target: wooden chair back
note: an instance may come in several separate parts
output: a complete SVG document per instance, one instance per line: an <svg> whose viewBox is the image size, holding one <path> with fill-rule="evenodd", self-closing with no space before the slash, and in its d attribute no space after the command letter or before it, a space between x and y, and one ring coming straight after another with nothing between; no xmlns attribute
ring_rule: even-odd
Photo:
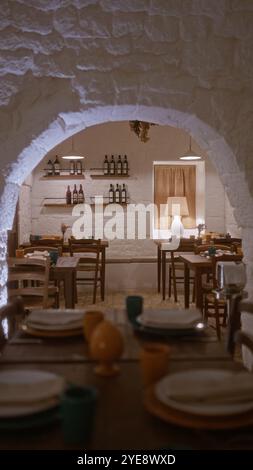
<svg viewBox="0 0 253 470"><path fill-rule="evenodd" d="M246 300L242 300L242 295L238 294L233 298L231 312L228 323L228 331L226 347L227 351L233 356L235 351L236 344L245 345L253 354L253 341L252 334L250 337L245 331L241 331L241 312L246 313L253 316L253 302Z"/></svg>
<svg viewBox="0 0 253 470"><path fill-rule="evenodd" d="M26 298L36 297L37 299L41 298L41 304L43 308L47 308L50 261L49 259L43 260L32 258L8 258L8 268L9 272L8 277L8 298L12 299L20 295L25 303ZM32 283L34 287L30 287Z"/></svg>
<svg viewBox="0 0 253 470"><path fill-rule="evenodd" d="M63 247L63 239L62 237L54 238L55 237L49 238L44 238L38 239L35 237L31 235L30 238L31 247L32 246L40 247L38 246L46 247L44 246L51 247Z"/></svg>
<svg viewBox="0 0 253 470"><path fill-rule="evenodd" d="M0 308L0 346L6 343L7 339L15 333L16 327L17 318L24 316L24 307L23 302L21 297L18 297L7 303L7 304ZM7 320L8 325L7 332L3 322Z"/></svg>

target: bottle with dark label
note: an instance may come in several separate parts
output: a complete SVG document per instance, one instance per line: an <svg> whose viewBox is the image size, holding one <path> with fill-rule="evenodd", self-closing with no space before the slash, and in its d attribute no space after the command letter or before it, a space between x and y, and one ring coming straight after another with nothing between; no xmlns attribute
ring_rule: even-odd
<svg viewBox="0 0 253 470"><path fill-rule="evenodd" d="M126 188L124 183L123 186L123 187L121 191L121 202L123 203L127 203L127 193Z"/></svg>
<svg viewBox="0 0 253 470"><path fill-rule="evenodd" d="M123 166L122 165L121 155L118 156L117 167L117 173L118 175L122 175Z"/></svg>
<svg viewBox="0 0 253 470"><path fill-rule="evenodd" d="M49 160L47 164L47 170L46 168L47 174L47 176L52 176L53 174L53 164L51 160Z"/></svg>
<svg viewBox="0 0 253 470"><path fill-rule="evenodd" d="M128 164L127 157L125 154L123 164L123 175L128 175Z"/></svg>
<svg viewBox="0 0 253 470"><path fill-rule="evenodd" d="M70 186L68 186L66 194L66 203L69 205L71 205L71 193Z"/></svg>
<svg viewBox="0 0 253 470"><path fill-rule="evenodd" d="M77 204L78 202L78 194L76 186L76 184L74 185L73 196L73 204Z"/></svg>
<svg viewBox="0 0 253 470"><path fill-rule="evenodd" d="M60 175L60 163L58 159L58 158L57 154L53 165L54 169L54 174L56 175Z"/></svg>
<svg viewBox="0 0 253 470"><path fill-rule="evenodd" d="M75 173L75 163L72 159L70 162L70 175L74 175Z"/></svg>
<svg viewBox="0 0 253 470"><path fill-rule="evenodd" d="M82 175L82 164L81 160L78 160L76 163L76 167L75 172L76 170L77 175Z"/></svg>
<svg viewBox="0 0 253 470"><path fill-rule="evenodd" d="M116 185L115 196L115 203L120 203L120 191L119 184Z"/></svg>
<svg viewBox="0 0 253 470"><path fill-rule="evenodd" d="M107 155L105 155L105 157L103 165L103 169L104 175L109 175L109 164Z"/></svg>
<svg viewBox="0 0 253 470"><path fill-rule="evenodd" d="M85 197L84 199L84 194L82 186L82 184L80 184L80 188L78 194L78 204L80 204L84 203Z"/></svg>
<svg viewBox="0 0 253 470"><path fill-rule="evenodd" d="M114 203L114 189L112 184L110 184L109 195L109 203Z"/></svg>
<svg viewBox="0 0 253 470"><path fill-rule="evenodd" d="M115 164L114 157L112 154L110 164L110 175L115 175Z"/></svg>

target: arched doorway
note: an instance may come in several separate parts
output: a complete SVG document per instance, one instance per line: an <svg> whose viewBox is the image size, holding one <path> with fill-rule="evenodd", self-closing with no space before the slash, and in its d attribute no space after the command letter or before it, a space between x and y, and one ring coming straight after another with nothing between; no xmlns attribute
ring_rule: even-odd
<svg viewBox="0 0 253 470"><path fill-rule="evenodd" d="M1 271L0 283L1 287L0 296L1 304L6 303L6 291L7 271L5 262L7 237L7 230L11 228L13 220L20 187L24 180L36 166L49 150L66 138L87 127L108 121L129 120L137 119L181 128L189 132L207 153L215 167L225 188L231 203L235 210L235 215L238 225L242 227L243 231L245 257L248 264L248 290L251 291L251 282L253 275L250 235L253 226L252 201L244 175L239 169L236 158L231 149L220 134L205 122L193 115L176 110L159 107L131 106L106 106L84 111L79 110L75 112L62 113L41 132L36 131L36 125L34 131L37 136L16 156L12 154L12 161L8 164L6 180L3 185L0 205L1 215L0 227ZM22 141L17 144L22 144Z"/></svg>

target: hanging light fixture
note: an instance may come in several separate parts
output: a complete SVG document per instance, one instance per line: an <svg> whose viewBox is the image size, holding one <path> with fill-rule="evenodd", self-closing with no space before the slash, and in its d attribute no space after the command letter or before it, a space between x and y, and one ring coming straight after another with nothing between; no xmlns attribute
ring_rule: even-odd
<svg viewBox="0 0 253 470"><path fill-rule="evenodd" d="M71 147L70 151L66 154L62 156L63 159L70 160L80 160L85 158L84 156L80 155L78 151L74 148L74 140L72 135L71 140Z"/></svg>
<svg viewBox="0 0 253 470"><path fill-rule="evenodd" d="M186 153L179 157L180 160L185 160L189 161L196 160L200 160L202 157L193 151L191 145L191 135L190 137L190 143L189 148Z"/></svg>

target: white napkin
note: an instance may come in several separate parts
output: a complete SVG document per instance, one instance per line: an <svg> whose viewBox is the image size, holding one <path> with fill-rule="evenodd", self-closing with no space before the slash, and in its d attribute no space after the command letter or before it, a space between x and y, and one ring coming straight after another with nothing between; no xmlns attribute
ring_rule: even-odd
<svg viewBox="0 0 253 470"><path fill-rule="evenodd" d="M22 403L33 403L39 401L47 400L54 397L59 396L62 392L65 385L65 381L63 377L55 375L55 374L48 372L36 370L8 370L0 373L0 404L14 404L18 405Z"/></svg>
<svg viewBox="0 0 253 470"><path fill-rule="evenodd" d="M201 320L201 312L197 309L175 309L171 310L145 310L138 318L143 325L157 326L163 326L161 327L168 326L190 326Z"/></svg>
<svg viewBox="0 0 253 470"><path fill-rule="evenodd" d="M218 272L218 266L221 266L223 270L224 276L224 284L225 286L232 285L240 285L245 286L246 282L246 268L244 263L238 263L232 262L226 261L228 262L218 262L217 265L217 274Z"/></svg>
<svg viewBox="0 0 253 470"><path fill-rule="evenodd" d="M44 260L45 258L49 257L49 255L48 251L44 250L46 251L39 251L35 250L35 251L31 253L27 253L25 256L25 257L32 258L40 259Z"/></svg>
<svg viewBox="0 0 253 470"><path fill-rule="evenodd" d="M82 324L83 318L86 311L77 311L79 312L68 310L64 311L54 310L38 310L30 313L26 320L27 323L35 325L39 328L39 325L67 325L71 326L73 324Z"/></svg>
<svg viewBox="0 0 253 470"><path fill-rule="evenodd" d="M219 375L216 379L212 374L208 379L208 375L204 375L202 381L201 377L197 378L191 382L187 380L184 385L181 381L171 381L167 395L171 400L183 403L194 403L198 404L202 403L219 404L239 403L253 401L253 375L248 372L241 372L239 373L234 373L226 377L225 376L221 382Z"/></svg>

